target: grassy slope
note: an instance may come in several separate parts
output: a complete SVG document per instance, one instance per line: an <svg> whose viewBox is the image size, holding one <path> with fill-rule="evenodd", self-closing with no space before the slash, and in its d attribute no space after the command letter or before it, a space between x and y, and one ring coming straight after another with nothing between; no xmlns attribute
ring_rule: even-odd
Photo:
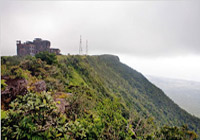
<svg viewBox="0 0 200 140"><path fill-rule="evenodd" d="M86 84L90 87L95 89L99 92L106 96L112 96L114 94L118 96L123 98L121 100L125 102L129 109L136 111L145 116L148 115L153 116L157 122L162 124L177 125L188 124L189 127L199 133L200 127L200 119L197 118L191 115L182 109L171 100L158 88L151 83L140 73L134 70L126 65L122 64L117 56L107 55L103 55L99 56L59 56L60 63L66 63L67 65L71 65L76 72L76 76L75 77L77 82L78 76L82 84ZM73 75L70 81L73 81Z"/></svg>

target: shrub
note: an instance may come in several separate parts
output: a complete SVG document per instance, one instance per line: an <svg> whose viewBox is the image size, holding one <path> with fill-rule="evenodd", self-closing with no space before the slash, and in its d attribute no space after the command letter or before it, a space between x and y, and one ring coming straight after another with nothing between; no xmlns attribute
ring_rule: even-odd
<svg viewBox="0 0 200 140"><path fill-rule="evenodd" d="M20 63L23 59L23 57L19 56L2 56L1 59L1 63L2 65L5 64L8 66L10 66L19 65Z"/></svg>
<svg viewBox="0 0 200 140"><path fill-rule="evenodd" d="M46 67L47 67L46 62L42 61L41 59L37 59L33 57L32 57L30 58L29 58L25 60L20 63L20 66L22 69L30 71L33 76L42 76L42 78L46 77L47 76Z"/></svg>
<svg viewBox="0 0 200 140"><path fill-rule="evenodd" d="M7 115L4 119L3 117L1 122L2 126L2 138L5 139L38 139L55 139L58 137L63 136L62 130L66 120L64 116L57 112L55 104L52 99L51 96L46 93L39 94L29 93L22 97L23 96L18 96L10 105L11 109L7 110Z"/></svg>
<svg viewBox="0 0 200 140"><path fill-rule="evenodd" d="M47 52L41 52L35 55L36 58L40 58L42 61L46 61L47 63L47 64L51 65L52 64L57 64L58 63L57 59L56 54Z"/></svg>

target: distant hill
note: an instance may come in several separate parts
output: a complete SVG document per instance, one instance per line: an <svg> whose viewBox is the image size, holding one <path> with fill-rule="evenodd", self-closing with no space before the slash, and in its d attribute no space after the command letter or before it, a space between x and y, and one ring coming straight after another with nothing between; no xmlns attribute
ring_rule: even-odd
<svg viewBox="0 0 200 140"><path fill-rule="evenodd" d="M147 78L153 83L157 86L161 88L166 94L168 96L176 103L182 108L186 110L190 113L200 118L200 82L184 80L177 79L163 78L164 77L149 76L148 74Z"/></svg>

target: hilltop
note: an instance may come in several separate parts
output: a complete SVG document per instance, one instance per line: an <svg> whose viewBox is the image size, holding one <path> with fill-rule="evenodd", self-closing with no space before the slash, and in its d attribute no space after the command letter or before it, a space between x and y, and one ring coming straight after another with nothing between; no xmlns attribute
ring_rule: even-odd
<svg viewBox="0 0 200 140"><path fill-rule="evenodd" d="M2 57L2 71L1 75L4 77L9 77L12 79L25 79L28 81L27 92L25 96L29 96L29 92L36 92L33 86L36 80L45 82L45 89L55 101L60 101L56 105L60 104L66 107L65 109L60 112L66 112L67 122L73 122L71 125L78 121L85 130L84 134L79 137L84 138L89 137L93 138L96 137L99 139L124 139L130 136L132 139L147 139L149 138L156 139L160 137L167 139L164 134L179 137L183 135L189 139L186 135L187 134L193 137L193 133L189 131L186 132L187 128L186 125L182 128L182 125L186 124L190 130L200 133L200 119L191 115L181 108L165 95L163 91L147 80L142 74L120 62L120 60L117 56L109 55L84 56L76 55L59 55L54 58L50 58L50 60L57 59L56 61L47 61L43 54L35 57ZM73 134L78 132L77 127L73 126L75 130L72 134L72 138L77 138ZM57 130L62 137L64 132ZM31 94L31 98L38 98ZM63 98L69 99L66 103ZM171 129L173 131L172 135L170 133ZM17 103L14 99L15 104L19 104ZM46 96L42 94L41 97ZM166 127L162 125L168 125ZM92 131L93 128L95 132ZM180 134L175 134L180 132Z"/></svg>

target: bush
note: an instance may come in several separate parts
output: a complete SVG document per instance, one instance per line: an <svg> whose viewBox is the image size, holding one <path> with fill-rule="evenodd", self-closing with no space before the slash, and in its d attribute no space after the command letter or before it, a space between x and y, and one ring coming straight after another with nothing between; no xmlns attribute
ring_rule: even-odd
<svg viewBox="0 0 200 140"><path fill-rule="evenodd" d="M48 72L46 72L47 67L46 62L41 60L42 59L37 59L33 57L29 58L25 60L20 63L20 66L22 69L30 71L32 75L37 77L37 76L41 75L42 77L43 78L47 76Z"/></svg>
<svg viewBox="0 0 200 140"><path fill-rule="evenodd" d="M18 98L13 101L10 105L11 109L10 108L7 112L7 116L1 120L2 128L1 135L2 133L2 139L21 139L19 140L28 139L55 139L59 137L63 136L63 127L65 123L65 117L61 115L61 114L57 112L55 104L53 101L52 97L46 93L39 94L29 93L22 97L23 96L18 96Z"/></svg>
<svg viewBox="0 0 200 140"><path fill-rule="evenodd" d="M2 56L1 59L1 63L2 65L5 64L8 66L15 66L20 64L20 63L23 59L23 57L19 56Z"/></svg>
<svg viewBox="0 0 200 140"><path fill-rule="evenodd" d="M47 64L51 65L52 64L57 64L58 63L57 59L56 54L47 52L41 52L35 55L36 58L40 58L42 61L46 61L47 63Z"/></svg>

